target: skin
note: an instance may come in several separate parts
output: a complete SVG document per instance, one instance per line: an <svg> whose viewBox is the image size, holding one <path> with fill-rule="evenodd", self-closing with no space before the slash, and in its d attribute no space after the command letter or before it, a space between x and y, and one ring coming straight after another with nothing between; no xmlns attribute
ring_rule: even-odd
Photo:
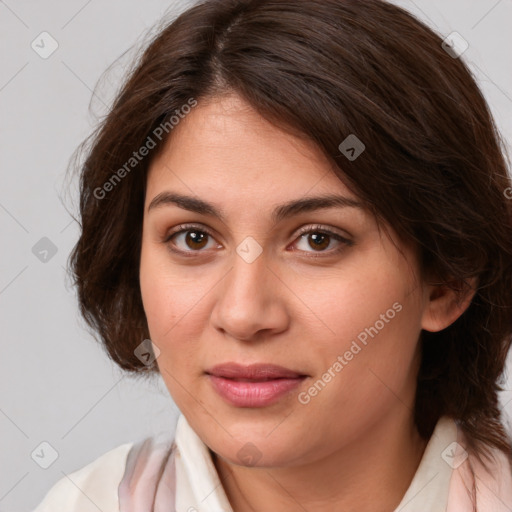
<svg viewBox="0 0 512 512"><path fill-rule="evenodd" d="M397 238L391 227L379 231L375 218L364 208L330 208L299 214L273 225L270 216L274 207L289 200L332 193L358 199L335 175L330 164L317 147L270 124L236 95L200 102L174 130L162 152L152 161L147 181L140 266L140 286L151 338L161 351L157 363L168 390L188 422L209 449L234 512L279 510L283 512L348 510L391 511L397 507L410 484L427 444L416 431L412 416L419 360L418 341L421 329L437 331L451 324L466 308L471 298L458 302L449 290L428 285L420 276L416 251ZM300 387L272 405L260 408L234 407L217 394L204 370L229 360L241 363L271 362L308 375ZM297 394L308 390L350 347L357 335L374 324L397 302L402 308L307 405L299 402ZM225 213L225 223L214 216L191 212L172 204L147 211L152 198L164 191L176 192L210 201ZM298 229L319 224L347 238L352 244L340 243L330 236L319 250L310 235L297 236ZM182 223L200 224L187 234L205 229L213 234L197 246L184 232L165 242L166 238ZM254 237L263 252L250 264L235 251L247 237ZM249 465L236 454L250 442L257 448L260 458ZM191 258L173 253L170 247L187 251Z"/></svg>

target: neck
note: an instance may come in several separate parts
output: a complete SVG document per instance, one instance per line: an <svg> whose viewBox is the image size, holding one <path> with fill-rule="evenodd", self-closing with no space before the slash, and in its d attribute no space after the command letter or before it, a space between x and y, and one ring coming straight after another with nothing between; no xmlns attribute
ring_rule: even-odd
<svg viewBox="0 0 512 512"><path fill-rule="evenodd" d="M402 406L402 416L391 415L363 432L357 439L328 456L305 465L289 467L246 467L233 464L212 453L213 460L227 496L235 512L265 512L272 510L295 512L306 510L310 512L325 512L335 510L357 510L361 512L392 512L399 504L410 484L422 458L427 442L420 437L413 423L410 411Z"/></svg>

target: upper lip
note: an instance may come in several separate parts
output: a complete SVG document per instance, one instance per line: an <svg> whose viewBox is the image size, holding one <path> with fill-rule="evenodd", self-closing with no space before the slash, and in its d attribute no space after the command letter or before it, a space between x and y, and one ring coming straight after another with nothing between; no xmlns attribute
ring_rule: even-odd
<svg viewBox="0 0 512 512"><path fill-rule="evenodd" d="M281 366L268 363L257 363L249 365L244 365L232 362L228 362L214 366L206 371L206 373L214 376L235 379L242 379L259 380L283 378L296 378L303 377L306 375Z"/></svg>

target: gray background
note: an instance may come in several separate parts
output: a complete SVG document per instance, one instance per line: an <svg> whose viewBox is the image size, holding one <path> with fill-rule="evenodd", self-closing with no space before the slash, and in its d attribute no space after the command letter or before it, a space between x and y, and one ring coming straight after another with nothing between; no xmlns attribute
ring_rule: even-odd
<svg viewBox="0 0 512 512"><path fill-rule="evenodd" d="M0 152L1 156L0 223L3 250L0 265L1 364L0 371L0 511L31 511L57 479L87 464L111 448L165 430L174 430L178 412L160 379L153 384L123 375L109 360L80 320L74 291L63 269L79 232L67 209L75 213L76 183L65 183L65 172L73 151L91 130L110 102L134 50L124 56L93 96L92 92L102 72L128 49L144 43L150 29L165 13L168 20L192 2L97 0L48 1L0 0L1 65L0 70ZM462 58L473 68L503 136L509 141L512 134L512 76L510 64L512 1L406 0L395 2L414 13L445 37L456 30L470 43ZM30 456L44 440L54 447L59 457L48 469L41 468ZM45 60L30 45L42 31L48 31L60 46ZM46 236L58 250L44 262L35 256L32 248ZM510 377L501 398L510 430L512 414L512 383Z"/></svg>

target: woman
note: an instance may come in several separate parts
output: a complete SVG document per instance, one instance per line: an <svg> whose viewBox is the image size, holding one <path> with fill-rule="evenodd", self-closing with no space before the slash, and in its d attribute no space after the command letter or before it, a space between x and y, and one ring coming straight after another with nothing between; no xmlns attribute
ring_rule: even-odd
<svg viewBox="0 0 512 512"><path fill-rule="evenodd" d="M159 34L144 53L91 142L81 173L81 236L71 256L82 314L99 335L111 358L129 373L160 375L181 412L175 436L154 437L119 446L54 485L36 511L79 511L332 511L497 511L512 509L512 441L503 424L497 395L512 337L512 209L507 191L512 190L499 134L486 103L468 69L439 36L402 9L379 0L209 0L190 8Z"/></svg>

